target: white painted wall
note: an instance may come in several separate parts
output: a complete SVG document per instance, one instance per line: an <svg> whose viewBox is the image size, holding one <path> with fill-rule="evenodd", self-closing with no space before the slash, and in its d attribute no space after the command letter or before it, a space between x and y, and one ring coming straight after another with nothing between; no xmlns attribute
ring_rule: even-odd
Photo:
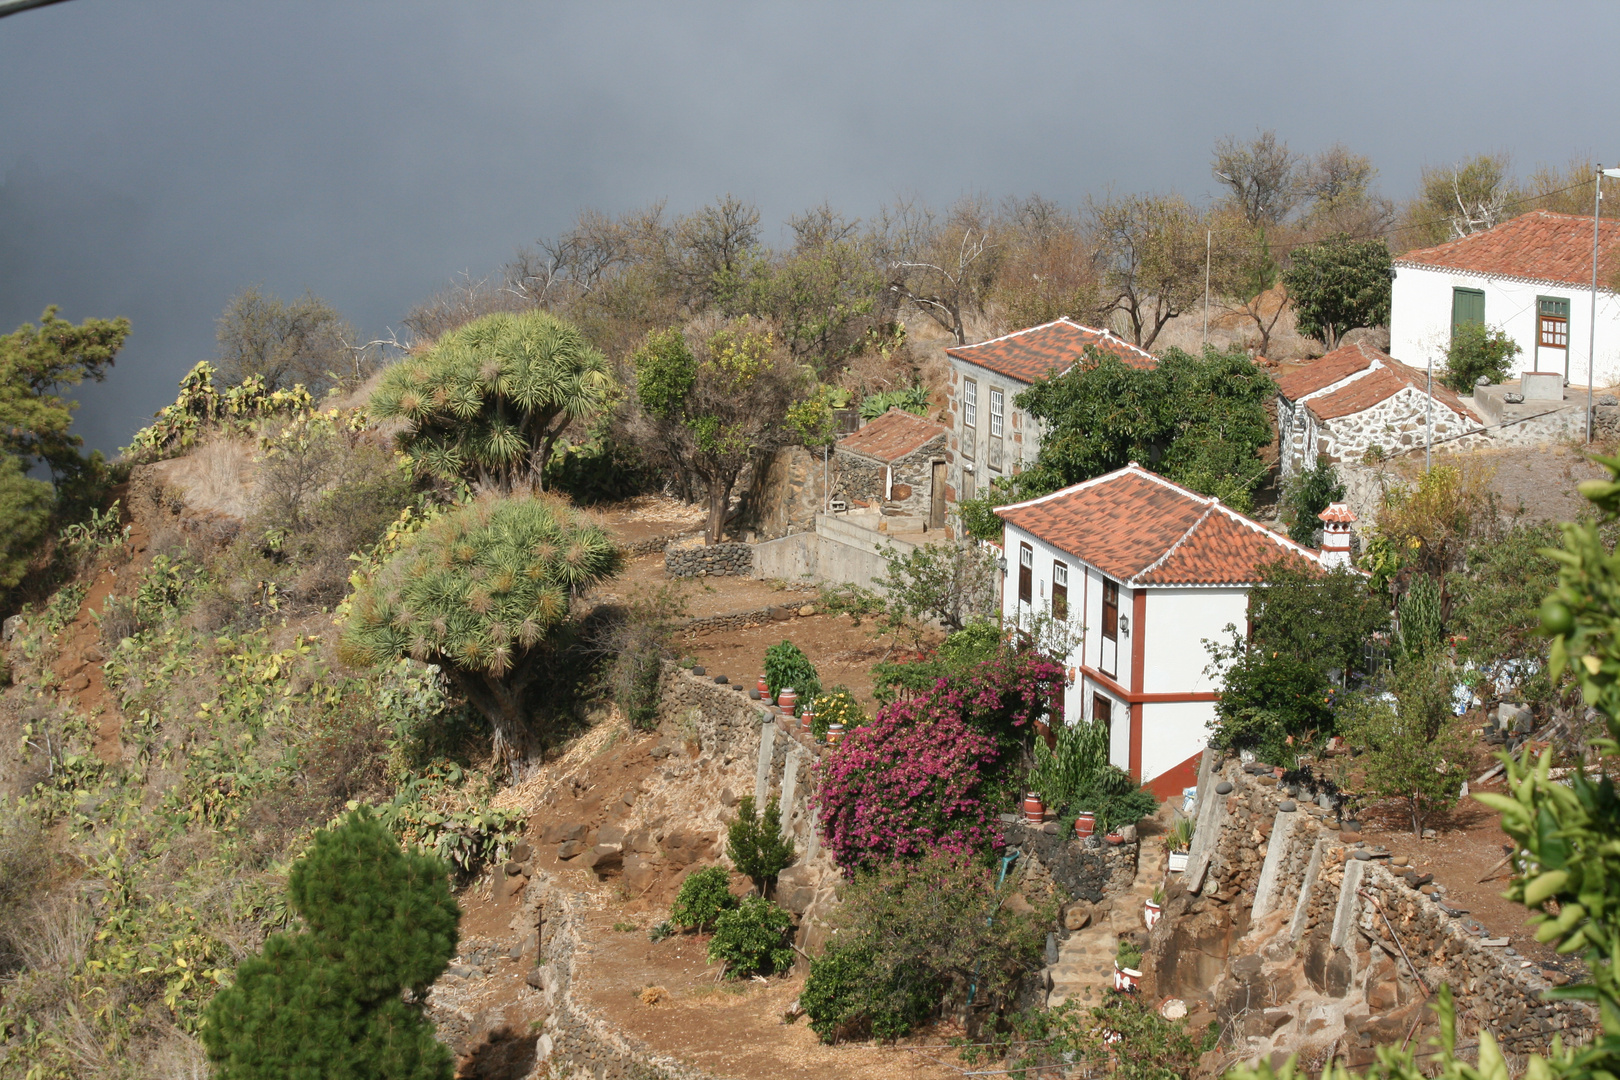
<svg viewBox="0 0 1620 1080"><path fill-rule="evenodd" d="M1218 690L1218 683L1203 673L1209 661L1204 639L1225 639L1224 627L1230 623L1246 632L1247 590L1240 588L1164 588L1147 590L1143 693L1203 693ZM1004 579L1002 615L1005 625L1029 626L1032 614L1050 611L1052 564L1057 559L1069 565L1069 621L1073 632L1082 637L1065 662L1065 667L1102 669L1102 574L1093 567L1015 526L1003 527L1008 570ZM1207 745L1214 702L1145 703L1143 715L1142 764L1144 782L1181 763ZM1084 676L1073 680L1065 691L1065 715L1069 722L1091 717L1093 694L1101 693L1113 702L1110 760L1126 770L1130 763L1130 706ZM1133 636L1141 631L1135 623L1132 590L1120 587L1120 612L1131 620L1128 633L1119 634L1115 681L1130 690ZM1031 604L1025 606L1018 601L1018 553L1021 542L1033 548Z"/></svg>
<svg viewBox="0 0 1620 1080"><path fill-rule="evenodd" d="M1485 295L1485 323L1502 329L1516 340L1523 351L1514 361L1514 370L1565 371L1564 350L1536 349L1537 298L1543 296L1570 300L1568 375L1570 384L1587 384L1591 302L1591 288L1505 280L1472 273L1398 266L1393 286L1390 326L1391 356L1418 369L1433 361L1437 372L1444 369L1444 358L1449 342L1454 288L1481 289ZM1596 385L1610 386L1620 382L1620 296L1600 289L1597 302Z"/></svg>
<svg viewBox="0 0 1620 1080"><path fill-rule="evenodd" d="M1215 702L1171 702L1167 703L1146 703L1143 707L1142 779L1145 783L1182 763L1208 745L1211 732L1209 725L1215 714Z"/></svg>
<svg viewBox="0 0 1620 1080"><path fill-rule="evenodd" d="M1230 639L1224 628L1232 623L1241 635L1247 630L1247 590L1242 588L1167 588L1147 590L1143 693L1198 693L1219 691L1219 683L1204 673L1210 659L1203 643L1206 639L1224 642ZM1190 749L1171 764L1178 763L1192 753ZM1149 705L1149 717L1158 706Z"/></svg>

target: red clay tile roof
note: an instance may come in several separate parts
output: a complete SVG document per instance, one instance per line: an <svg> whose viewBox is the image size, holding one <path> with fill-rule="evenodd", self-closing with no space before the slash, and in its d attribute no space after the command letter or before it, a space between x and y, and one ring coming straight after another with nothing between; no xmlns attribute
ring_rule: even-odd
<svg viewBox="0 0 1620 1080"><path fill-rule="evenodd" d="M1335 349L1317 360L1278 379L1279 392L1290 401L1297 401L1370 366L1373 360L1373 354L1381 357L1386 355L1360 344L1352 344Z"/></svg>
<svg viewBox="0 0 1620 1080"><path fill-rule="evenodd" d="M1592 220L1588 217L1533 210L1489 229L1431 248L1409 251L1393 261L1395 265L1455 270L1486 275L1590 287L1592 272ZM1607 267L1620 246L1620 222L1604 221L1599 226L1599 267Z"/></svg>
<svg viewBox="0 0 1620 1080"><path fill-rule="evenodd" d="M1104 331L1085 327L1063 317L1055 321L975 344L947 349L948 355L1028 384L1038 379L1063 373L1082 357L1084 348L1089 344L1139 370L1156 367L1158 358Z"/></svg>
<svg viewBox="0 0 1620 1080"><path fill-rule="evenodd" d="M930 441L946 434L946 428L893 406L888 412L851 434L839 440L837 444L839 449L848 450L879 461L892 462L905 457L921 448Z"/></svg>
<svg viewBox="0 0 1620 1080"><path fill-rule="evenodd" d="M1354 523L1357 519L1346 503L1340 502L1331 503L1328 508L1317 515L1323 522L1348 524Z"/></svg>
<svg viewBox="0 0 1620 1080"><path fill-rule="evenodd" d="M1258 580L1257 567L1281 556L1301 559L1320 567L1319 553L1300 546L1220 504L1217 500L1191 492L1134 464L1128 467L1029 502L997 508L996 513L1007 522L1133 586L1251 584Z"/></svg>
<svg viewBox="0 0 1620 1080"><path fill-rule="evenodd" d="M1385 400L1407 386L1424 391L1427 384L1426 374L1403 364L1384 352L1362 343L1338 348L1278 381L1280 395L1292 401L1304 400L1306 407L1321 420L1332 419L1362 411ZM1434 397L1454 412L1477 423L1484 421L1453 391L1437 382L1433 386ZM1331 393L1315 397L1309 396L1368 368L1376 368Z"/></svg>

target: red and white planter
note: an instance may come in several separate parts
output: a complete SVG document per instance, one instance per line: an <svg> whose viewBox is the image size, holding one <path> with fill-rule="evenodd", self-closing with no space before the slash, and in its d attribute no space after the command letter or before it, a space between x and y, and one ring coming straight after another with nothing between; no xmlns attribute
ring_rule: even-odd
<svg viewBox="0 0 1620 1080"><path fill-rule="evenodd" d="M1146 928L1151 931L1156 924L1162 917L1162 906L1147 898L1144 902L1144 920Z"/></svg>
<svg viewBox="0 0 1620 1080"><path fill-rule="evenodd" d="M1114 967L1114 988L1117 992L1126 993L1135 993L1139 987L1142 971L1121 967L1116 960Z"/></svg>
<svg viewBox="0 0 1620 1080"><path fill-rule="evenodd" d="M1039 825L1044 821L1045 811L1044 801L1038 793L1030 792L1023 799L1023 811L1025 822L1034 825Z"/></svg>

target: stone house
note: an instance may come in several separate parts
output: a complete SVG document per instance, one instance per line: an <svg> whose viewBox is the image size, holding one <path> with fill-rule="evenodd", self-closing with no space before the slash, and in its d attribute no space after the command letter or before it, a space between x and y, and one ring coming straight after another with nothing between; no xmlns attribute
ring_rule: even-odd
<svg viewBox="0 0 1620 1080"><path fill-rule="evenodd" d="M1465 322L1482 323L1503 330L1522 348L1517 363L1523 371L1557 373L1565 383L1586 385L1590 369L1589 346L1595 336L1597 386L1620 382L1620 297L1613 288L1609 269L1620 247L1620 222L1603 220L1598 231L1598 287L1595 299L1596 323L1592 323L1594 226L1590 216L1534 211L1438 246L1407 252L1394 260L1389 351L1411 361L1443 367L1453 327Z"/></svg>
<svg viewBox="0 0 1620 1080"><path fill-rule="evenodd" d="M1430 440L1431 407L1427 373L1408 366L1363 342L1341 347L1278 380L1277 423L1279 433L1281 474L1285 479L1314 465L1320 456L1334 463L1360 461L1373 446L1389 453L1419 448ZM1432 388L1432 441L1436 443L1483 429L1484 423L1468 402L1436 381Z"/></svg>
<svg viewBox="0 0 1620 1080"><path fill-rule="evenodd" d="M951 502L974 497L995 478L1020 472L1039 452L1041 434L1035 421L1015 405L1013 399L1039 379L1060 375L1080 360L1086 347L1090 345L1137 368L1153 368L1157 358L1106 331L1086 327L1063 317L1054 321L974 344L946 349L950 372L946 389L949 431L946 498Z"/></svg>
<svg viewBox="0 0 1620 1080"><path fill-rule="evenodd" d="M834 447L830 497L849 506L863 505L880 507L887 513L897 513L925 519L930 528L940 528L945 524L947 428L895 407L838 442Z"/></svg>

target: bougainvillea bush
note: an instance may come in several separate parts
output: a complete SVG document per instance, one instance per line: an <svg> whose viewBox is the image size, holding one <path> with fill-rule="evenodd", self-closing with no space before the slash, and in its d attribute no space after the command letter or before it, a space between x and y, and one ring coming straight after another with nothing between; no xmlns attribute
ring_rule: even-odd
<svg viewBox="0 0 1620 1080"><path fill-rule="evenodd" d="M996 815L1013 801L1012 789L1022 771L1021 743L1062 685L1063 669L1036 654L1007 652L951 677L941 678L929 692L885 705L874 722L851 733L823 760L817 804L822 834L834 859L847 873L934 853L972 857L999 843Z"/></svg>

